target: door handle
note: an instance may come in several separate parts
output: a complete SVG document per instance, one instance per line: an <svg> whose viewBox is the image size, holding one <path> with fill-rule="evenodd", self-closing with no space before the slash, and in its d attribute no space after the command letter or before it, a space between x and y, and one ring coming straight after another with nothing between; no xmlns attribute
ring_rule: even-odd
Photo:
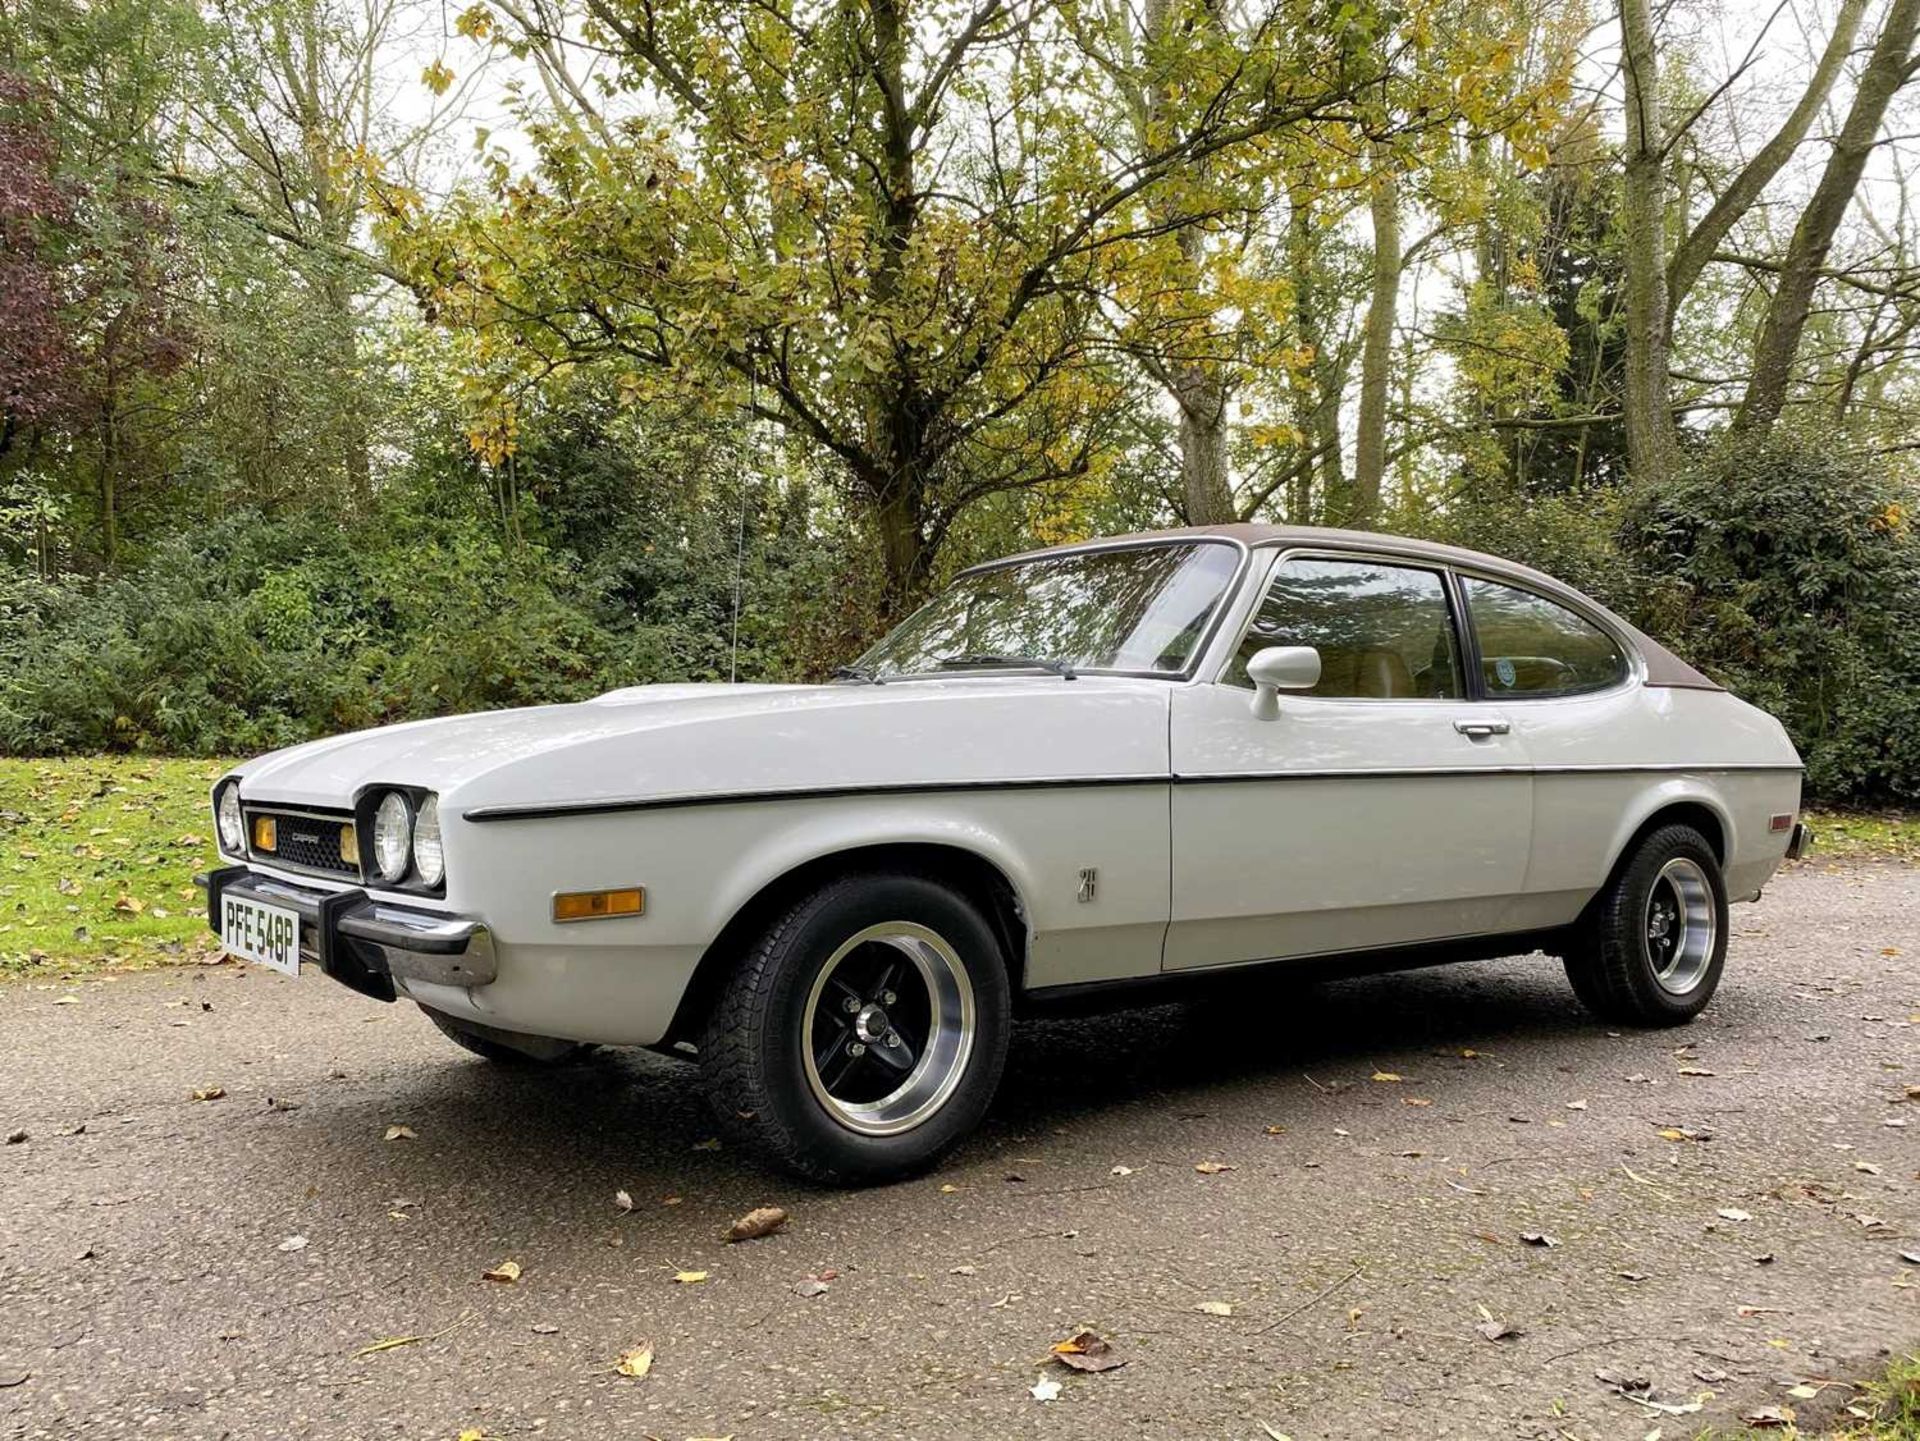
<svg viewBox="0 0 1920 1441"><path fill-rule="evenodd" d="M1509 733L1511 724L1505 719L1479 719L1473 720L1462 719L1454 721L1454 729L1462 735L1474 739L1481 739Z"/></svg>

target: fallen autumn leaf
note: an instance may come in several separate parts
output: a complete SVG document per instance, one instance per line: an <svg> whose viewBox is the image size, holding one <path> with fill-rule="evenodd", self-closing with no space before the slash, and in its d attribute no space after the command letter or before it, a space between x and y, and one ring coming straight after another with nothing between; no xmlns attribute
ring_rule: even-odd
<svg viewBox="0 0 1920 1441"><path fill-rule="evenodd" d="M1054 1359L1070 1368L1084 1372L1095 1373L1116 1369L1126 1364L1125 1359L1114 1353L1110 1343L1093 1331L1084 1329L1052 1346L1051 1354Z"/></svg>
<svg viewBox="0 0 1920 1441"><path fill-rule="evenodd" d="M724 1235L724 1240L730 1244L764 1237L786 1228L790 1218L784 1209L776 1207L761 1207L753 1210L733 1222Z"/></svg>

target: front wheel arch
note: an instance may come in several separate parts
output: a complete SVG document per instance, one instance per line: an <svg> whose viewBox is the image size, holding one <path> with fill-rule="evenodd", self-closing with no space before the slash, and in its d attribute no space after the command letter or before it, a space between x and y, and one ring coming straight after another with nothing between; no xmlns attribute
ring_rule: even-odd
<svg viewBox="0 0 1920 1441"><path fill-rule="evenodd" d="M659 1048L677 1049L696 1040L735 966L776 917L803 896L845 874L882 871L923 875L951 886L979 909L994 933L1007 966L1010 991L1017 997L1023 988L1029 941L1026 912L1013 881L993 862L965 848L934 843L882 843L844 849L807 860L767 882L738 909L701 955Z"/></svg>

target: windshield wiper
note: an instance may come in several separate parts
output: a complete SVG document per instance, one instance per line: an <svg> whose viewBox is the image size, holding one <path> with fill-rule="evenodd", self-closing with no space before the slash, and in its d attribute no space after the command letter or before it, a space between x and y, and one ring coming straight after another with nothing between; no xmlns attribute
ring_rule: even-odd
<svg viewBox="0 0 1920 1441"><path fill-rule="evenodd" d="M832 673L832 678L857 681L865 684L880 685L885 684L875 669L857 664L837 666Z"/></svg>
<svg viewBox="0 0 1920 1441"><path fill-rule="evenodd" d="M937 663L941 669L954 669L1000 667L1021 667L1038 669L1056 674L1067 680L1076 680L1077 674L1073 664L1065 659L996 653L965 653L941 658Z"/></svg>

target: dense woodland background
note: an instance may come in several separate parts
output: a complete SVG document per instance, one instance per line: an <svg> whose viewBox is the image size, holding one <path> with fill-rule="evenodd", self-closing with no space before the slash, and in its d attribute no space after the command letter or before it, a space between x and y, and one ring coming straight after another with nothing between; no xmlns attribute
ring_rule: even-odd
<svg viewBox="0 0 1920 1441"><path fill-rule="evenodd" d="M1906 171L1918 122L1920 0L1592 0L577 0L484 0L460 12L414 0L0 0L0 751L240 753L343 728L477 707L573 698L644 680L819 677L962 564L1014 548L1160 524L1246 518L1358 525L1451 539L1533 562L1596 594L1789 723L1828 799L1920 799L1920 559L1911 468L1920 439L1920 244Z"/></svg>

